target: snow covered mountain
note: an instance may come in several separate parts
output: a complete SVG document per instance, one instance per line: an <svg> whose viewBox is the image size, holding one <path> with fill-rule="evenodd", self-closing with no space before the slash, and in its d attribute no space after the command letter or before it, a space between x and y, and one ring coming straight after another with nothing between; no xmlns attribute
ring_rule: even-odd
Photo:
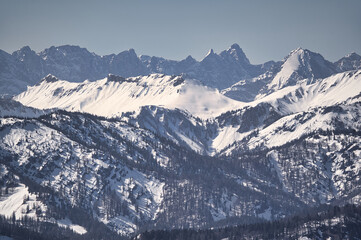
<svg viewBox="0 0 361 240"><path fill-rule="evenodd" d="M283 60L282 65L278 64L273 64L269 70L262 74L256 77L242 80L228 88L227 88L222 91L225 95L238 100L245 101L252 101L255 99L261 98L273 92L288 86L293 86L303 81L309 84L337 73L336 66L326 60L319 54L310 51L306 49L299 48L294 50Z"/></svg>
<svg viewBox="0 0 361 240"><path fill-rule="evenodd" d="M123 234L130 234L145 228L201 227L225 225L231 219L232 223L253 222L258 218L269 219L287 216L310 206L339 201L359 203L361 195L359 174L361 157L359 148L360 102L354 104L328 108L318 108L308 112L285 116L273 113L266 105L240 112L230 112L209 123L194 119L178 110L166 110L145 107L144 113L139 114L128 123L123 120L101 118L79 113L57 112L33 119L3 118L1 122L1 152L4 166L11 172L19 174L21 179L30 179L19 183L30 189L35 184L51 189L63 203L55 208L53 203L41 200L42 204L52 210L52 215L57 221L67 217L74 221L64 210L70 206L83 209L113 230ZM198 154L192 150L196 145L189 141L216 146L223 150L211 157ZM230 146L219 146L226 139L235 135L244 136ZM37 216L45 220L48 211L38 210ZM30 193L38 196L42 190L38 188ZM19 212L30 217L37 211L29 209L29 214ZM254 118L259 119L257 126L252 126ZM314 127L301 134L309 125ZM84 221L78 225L84 227L88 223ZM19 192L19 202L24 200ZM240 131L232 133L233 128ZM15 184L14 192L18 191ZM22 209L27 207L19 204Z"/></svg>
<svg viewBox="0 0 361 240"><path fill-rule="evenodd" d="M196 79L204 85L223 90L227 96L243 101L252 101L258 92L265 93L293 84L299 80L306 79L313 80L326 77L336 72L358 69L360 60L357 54L351 54L333 64L327 61L320 55L307 50L297 49L291 52L283 62L270 61L263 64L252 65L238 44L234 44L229 48L218 54L211 49L204 59L198 61L189 56L185 59L180 61L169 60L159 57L152 57L144 55L138 57L133 49L110 55L100 56L90 52L86 49L75 46L66 45L57 47L53 46L39 53L35 53L27 46L22 48L11 55L2 51L0 55L0 77L0 94L17 94L25 90L27 85L31 86L47 75L51 74L63 79L73 82L82 82L87 79L93 81L106 77L109 73L125 77L135 77L141 75L147 75L151 73L159 73L169 75L183 75L188 78Z"/></svg>
<svg viewBox="0 0 361 240"><path fill-rule="evenodd" d="M172 109L179 108L189 112L194 115L199 117L206 118L218 115L223 112L240 107L242 103L235 101L224 96L215 89L203 86L196 82L191 80L185 80L179 76L169 76L158 74L151 74L153 75L129 78L124 78L119 76L111 75L104 79L92 82L86 81L82 83L72 83L60 80L50 74L38 84L17 96L14 99L28 106L43 109L58 108L70 111L79 111L107 117L118 116L123 112L134 111L138 111L139 107L149 105L163 106Z"/></svg>
<svg viewBox="0 0 361 240"><path fill-rule="evenodd" d="M336 73L335 68L332 63L325 60L320 54L314 53L306 49L298 48L290 53L285 59L280 71L276 75L273 79L268 85L267 89L272 90L277 90L287 86L291 86L296 84L300 80L307 79L311 81L324 78Z"/></svg>
<svg viewBox="0 0 361 240"><path fill-rule="evenodd" d="M110 231L128 236L152 229L197 228L208 228L278 219L326 204L342 205L348 203L361 204L361 131L361 69L337 73L340 69L317 54L301 49L294 50L283 62L271 62L257 66L251 65L238 45L218 54L211 51L200 63L190 57L180 62L145 56L137 57L133 49L118 55L99 57L94 54L89 55L85 49L61 47L52 49L42 56L38 64L29 60L39 55L28 49L22 49L27 54L3 54L7 76L23 73L5 64L10 60L22 67L25 74L33 69L52 66L54 71L74 77L73 82L59 79L53 75L48 75L39 82L12 98L1 98L0 104L0 213L8 217L8 221L23 222L28 218L69 227L80 234L106 233ZM140 76L125 77L107 73L106 77L82 81L81 69L93 66L95 72L109 71L109 65L101 65L103 60L114 63L114 71L122 71L125 75L143 71ZM209 78L208 85L201 79L189 78L198 74L209 77L214 73L215 78ZM178 71L179 75L147 74L154 71ZM222 84L229 86L221 91L215 88L222 75ZM242 81L234 82L235 76L246 77ZM89 58L94 58L94 62L85 62ZM236 101L226 96L247 101ZM227 74L216 75L224 70ZM358 65L352 62L352 69Z"/></svg>

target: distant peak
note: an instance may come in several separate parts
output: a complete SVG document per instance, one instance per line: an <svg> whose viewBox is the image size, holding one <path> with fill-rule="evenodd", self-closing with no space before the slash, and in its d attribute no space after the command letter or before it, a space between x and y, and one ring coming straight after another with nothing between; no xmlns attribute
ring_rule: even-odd
<svg viewBox="0 0 361 240"><path fill-rule="evenodd" d="M284 59L284 61L286 61L291 58L297 57L300 58L304 58L305 53L306 54L308 54L311 52L306 49L304 49L300 47L299 47L295 49L290 52Z"/></svg>
<svg viewBox="0 0 361 240"><path fill-rule="evenodd" d="M129 49L124 51L123 51L118 54L118 56L127 56L136 57L136 58L138 57L134 49L132 48Z"/></svg>
<svg viewBox="0 0 361 240"><path fill-rule="evenodd" d="M240 46L236 43L235 43L231 45L231 49L240 50L241 50Z"/></svg>
<svg viewBox="0 0 361 240"><path fill-rule="evenodd" d="M17 57L18 59L19 57L19 60L23 61L24 56L28 56L33 54L37 54L28 46L25 46L20 49L12 53L12 55Z"/></svg>
<svg viewBox="0 0 361 240"><path fill-rule="evenodd" d="M49 48L43 50L42 53L51 53L60 52L65 53L76 52L83 51L87 52L89 51L85 48L81 48L80 46L74 45L63 45L59 46L52 46Z"/></svg>
<svg viewBox="0 0 361 240"><path fill-rule="evenodd" d="M25 46L21 48L20 51L25 52L31 52L32 51L30 47L29 46Z"/></svg>
<svg viewBox="0 0 361 240"><path fill-rule="evenodd" d="M128 51L129 53L133 55L134 53L136 56L136 53L134 49L132 48L131 47Z"/></svg>
<svg viewBox="0 0 361 240"><path fill-rule="evenodd" d="M229 55L233 57L236 60L242 64L246 64L247 65L251 63L245 54L242 49L239 45L235 43L236 44L232 44L231 47L221 53L221 55L226 56L224 55Z"/></svg>
<svg viewBox="0 0 361 240"><path fill-rule="evenodd" d="M196 60L190 55L188 55L186 59L187 61L191 61Z"/></svg>
<svg viewBox="0 0 361 240"><path fill-rule="evenodd" d="M51 83L55 82L59 80L58 78L51 74L49 74L40 81L43 82Z"/></svg>
<svg viewBox="0 0 361 240"><path fill-rule="evenodd" d="M62 45L55 48L60 49L67 49L71 50L78 49L84 49L86 48L81 48L81 47L77 45L73 45L65 44L67 45Z"/></svg>
<svg viewBox="0 0 361 240"><path fill-rule="evenodd" d="M182 62L193 63L198 62L190 55L189 55L183 60L182 61Z"/></svg>
<svg viewBox="0 0 361 240"><path fill-rule="evenodd" d="M299 47L295 49L290 52L290 55L297 54L304 52L304 49L301 47Z"/></svg>

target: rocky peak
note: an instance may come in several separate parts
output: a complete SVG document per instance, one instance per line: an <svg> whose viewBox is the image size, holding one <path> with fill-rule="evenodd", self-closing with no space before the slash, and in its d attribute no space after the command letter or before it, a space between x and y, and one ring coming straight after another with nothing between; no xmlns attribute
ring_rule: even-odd
<svg viewBox="0 0 361 240"><path fill-rule="evenodd" d="M48 75L44 77L41 81L42 82L53 83L58 81L59 79L53 75L52 74L48 74Z"/></svg>

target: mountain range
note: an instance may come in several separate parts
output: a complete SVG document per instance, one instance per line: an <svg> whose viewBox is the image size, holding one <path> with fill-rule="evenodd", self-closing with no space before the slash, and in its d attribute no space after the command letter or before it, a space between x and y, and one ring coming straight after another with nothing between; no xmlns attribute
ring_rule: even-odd
<svg viewBox="0 0 361 240"><path fill-rule="evenodd" d="M51 47L37 54L27 46L11 54L0 51L0 92L4 94L0 101L0 214L6 217L1 221L33 229L34 224L30 219L38 219L39 224L51 224L60 228L67 227L81 239L98 239L100 233L112 237L132 237L149 230L194 229L206 229L278 220L326 205L341 206L361 203L361 107L361 57L353 52L333 64L319 54L300 48L293 51L281 61L252 65L238 45L234 45L218 54L211 50L203 60L197 61L190 56L180 62L157 57L137 56L132 49L116 55L99 56L83 48L72 46ZM354 224L360 224L360 218Z"/></svg>
<svg viewBox="0 0 361 240"><path fill-rule="evenodd" d="M138 57L133 49L110 55L100 56L90 52L84 48L66 45L57 47L51 47L40 52L36 53L27 46L10 54L0 50L0 94L17 94L25 90L27 85L31 86L37 83L46 75L51 74L59 78L72 82L92 81L104 78L109 74L118 75L124 77L133 77L155 73L170 75L182 75L186 78L196 79L204 85L223 91L226 96L243 101L253 101L256 95L269 92L284 86L293 85L299 80L324 78L339 72L361 69L361 57L354 52L333 63L326 60L319 54L299 48L293 51L281 61L276 62L272 61L257 65L251 64L242 49L235 43L229 48L216 55L212 49L201 61L197 61L190 56L180 61L169 60L159 57L152 57L144 55Z"/></svg>

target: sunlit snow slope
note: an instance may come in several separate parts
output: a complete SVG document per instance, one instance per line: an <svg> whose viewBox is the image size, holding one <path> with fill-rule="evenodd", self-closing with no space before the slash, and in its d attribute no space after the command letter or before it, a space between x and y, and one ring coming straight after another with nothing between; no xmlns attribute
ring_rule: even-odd
<svg viewBox="0 0 361 240"><path fill-rule="evenodd" d="M326 60L319 54L310 51L306 49L298 48L290 53L285 59L281 69L274 78L269 84L268 88L272 90L277 90L287 86L295 85L299 80L305 79L312 80L317 79L324 78L336 73L336 71L331 63Z"/></svg>
<svg viewBox="0 0 361 240"><path fill-rule="evenodd" d="M24 92L13 98L25 105L41 109L58 108L64 109L70 111L77 111L110 117L118 115L123 112L138 110L141 106L154 105L161 106L172 109L179 108L188 111L192 114L202 118L206 118L218 115L223 112L242 107L244 104L228 98L224 96L216 90L198 84L191 80L185 80L178 76L169 76L158 74L152 74L147 76L128 78L124 78L112 75L104 79L93 82L73 83L57 79L53 76L49 75L45 78L37 85L29 88Z"/></svg>
<svg viewBox="0 0 361 240"><path fill-rule="evenodd" d="M306 111L311 108L323 106L330 106L347 101L353 101L361 96L361 70L356 71L352 71L336 74L312 84L308 84L305 82L292 86L287 87L277 91L263 98L250 103L252 107L262 102L266 102L271 104L283 113L292 113Z"/></svg>

